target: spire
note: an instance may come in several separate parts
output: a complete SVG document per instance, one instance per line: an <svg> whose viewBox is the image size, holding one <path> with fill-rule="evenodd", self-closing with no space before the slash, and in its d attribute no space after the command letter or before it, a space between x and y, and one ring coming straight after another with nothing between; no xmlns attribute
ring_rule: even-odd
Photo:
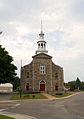
<svg viewBox="0 0 84 119"><path fill-rule="evenodd" d="M43 29L42 18L41 21L41 33L43 33Z"/></svg>
<svg viewBox="0 0 84 119"><path fill-rule="evenodd" d="M42 40L44 40L44 36L43 29L42 18L41 21L41 31L39 35L39 39Z"/></svg>
<svg viewBox="0 0 84 119"><path fill-rule="evenodd" d="M36 50L36 54L41 53L47 53L48 51L46 49L46 41L44 39L43 27L42 22L42 18L41 20L41 31L39 35L39 41L37 42L38 46L38 50Z"/></svg>

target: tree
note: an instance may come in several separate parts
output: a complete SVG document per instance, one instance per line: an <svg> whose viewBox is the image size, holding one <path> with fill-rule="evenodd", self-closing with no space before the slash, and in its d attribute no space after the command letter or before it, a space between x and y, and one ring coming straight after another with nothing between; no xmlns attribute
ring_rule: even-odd
<svg viewBox="0 0 84 119"><path fill-rule="evenodd" d="M78 89L79 91L80 87L80 83L81 83L78 77L77 76L76 83L76 89Z"/></svg>
<svg viewBox="0 0 84 119"><path fill-rule="evenodd" d="M6 48L2 48L1 44L0 46L0 83L10 83L14 84L15 78L16 80L16 75L15 70L17 70L17 67L12 63L13 61L12 55L11 57L9 54L5 49Z"/></svg>
<svg viewBox="0 0 84 119"><path fill-rule="evenodd" d="M75 89L75 81L72 81L68 82L68 84L70 87L70 91L74 91Z"/></svg>
<svg viewBox="0 0 84 119"><path fill-rule="evenodd" d="M81 82L80 85L80 90L84 91L84 82Z"/></svg>
<svg viewBox="0 0 84 119"><path fill-rule="evenodd" d="M78 77L77 77L76 81L71 81L67 83L65 83L65 87L68 88L70 88L70 92L71 91L77 90L75 91L79 90L84 91L84 82L81 82Z"/></svg>
<svg viewBox="0 0 84 119"><path fill-rule="evenodd" d="M13 83L13 89L18 91L20 86L20 78L16 76Z"/></svg>

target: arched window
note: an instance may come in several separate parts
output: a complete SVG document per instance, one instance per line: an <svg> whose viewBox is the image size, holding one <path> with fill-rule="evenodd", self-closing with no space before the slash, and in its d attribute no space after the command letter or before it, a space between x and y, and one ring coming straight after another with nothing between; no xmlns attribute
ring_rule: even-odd
<svg viewBox="0 0 84 119"><path fill-rule="evenodd" d="M56 83L55 86L55 90L58 91L58 83Z"/></svg>
<svg viewBox="0 0 84 119"><path fill-rule="evenodd" d="M40 44L37 45L40 46Z"/></svg>
<svg viewBox="0 0 84 119"><path fill-rule="evenodd" d="M32 70L30 70L30 76L32 79Z"/></svg>
<svg viewBox="0 0 84 119"><path fill-rule="evenodd" d="M41 43L41 47L43 48L43 43Z"/></svg>
<svg viewBox="0 0 84 119"><path fill-rule="evenodd" d="M29 83L27 83L26 86L26 91L29 91Z"/></svg>
<svg viewBox="0 0 84 119"><path fill-rule="evenodd" d="M27 78L29 78L29 72L27 72Z"/></svg>

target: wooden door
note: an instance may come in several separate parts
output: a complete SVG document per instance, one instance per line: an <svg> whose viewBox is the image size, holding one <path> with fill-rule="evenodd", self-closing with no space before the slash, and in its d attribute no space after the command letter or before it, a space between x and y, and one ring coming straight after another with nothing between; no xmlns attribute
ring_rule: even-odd
<svg viewBox="0 0 84 119"><path fill-rule="evenodd" d="M40 84L40 91L45 91L45 84Z"/></svg>

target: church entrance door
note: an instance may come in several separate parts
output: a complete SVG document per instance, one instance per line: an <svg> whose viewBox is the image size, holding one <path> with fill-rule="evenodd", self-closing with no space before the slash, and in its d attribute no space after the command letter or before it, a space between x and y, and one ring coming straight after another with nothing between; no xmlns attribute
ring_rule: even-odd
<svg viewBox="0 0 84 119"><path fill-rule="evenodd" d="M45 83L46 82L42 81L40 83L40 91L45 91Z"/></svg>

